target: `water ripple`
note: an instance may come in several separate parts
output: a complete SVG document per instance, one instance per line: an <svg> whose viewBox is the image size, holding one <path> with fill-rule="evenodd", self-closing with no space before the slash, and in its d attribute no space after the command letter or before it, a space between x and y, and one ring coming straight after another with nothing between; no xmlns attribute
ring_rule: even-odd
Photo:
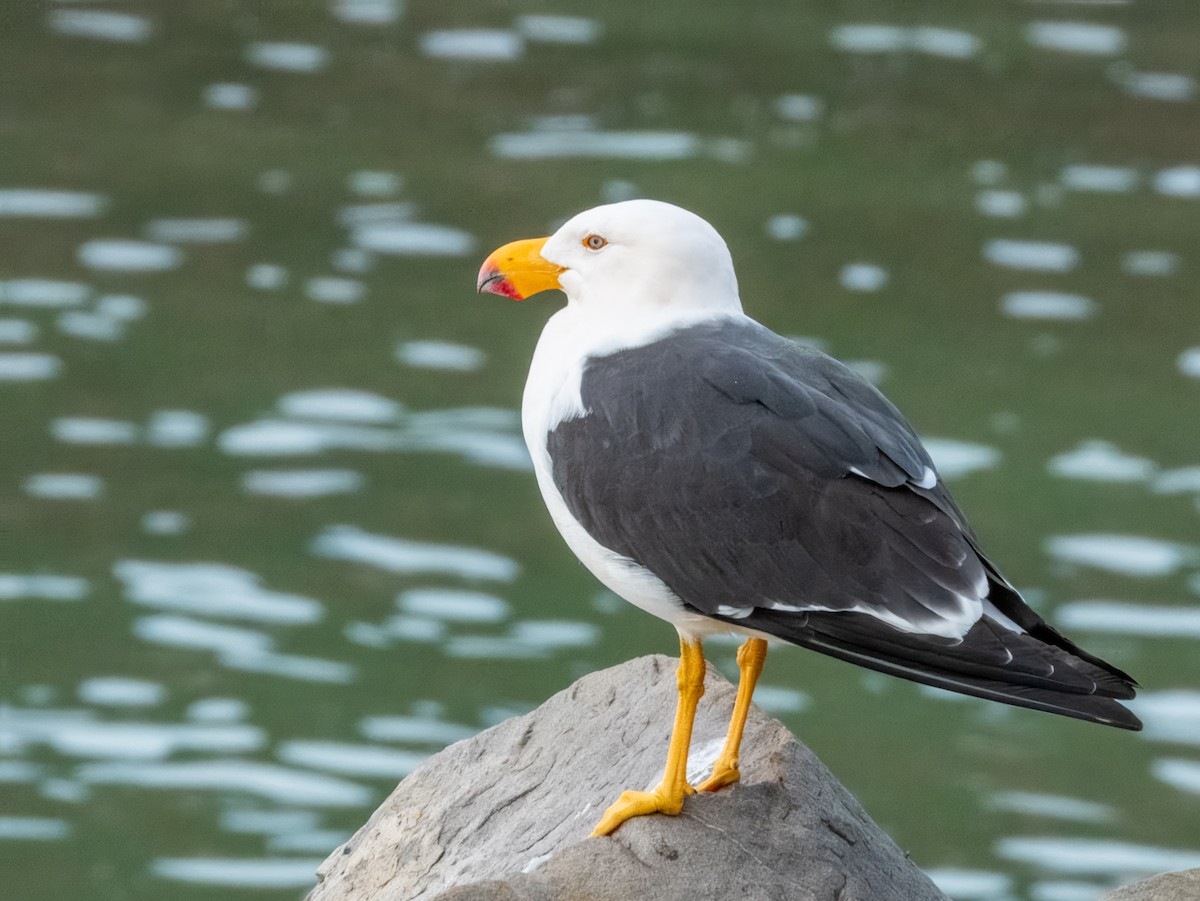
<svg viewBox="0 0 1200 901"><path fill-rule="evenodd" d="M394 573L444 573L475 579L513 581L521 570L516 560L482 549L462 546L427 543L369 533L357 527L348 525L334 525L326 528L313 540L310 550L315 556L368 564Z"/></svg>
<svg viewBox="0 0 1200 901"><path fill-rule="evenodd" d="M77 775L84 783L92 785L120 785L140 788L202 790L237 792L260 797L278 804L320 807L359 807L371 803L373 793L368 788L347 780L287 767L239 758L216 758L210 760L149 764L142 762L109 762L85 764L78 768Z"/></svg>

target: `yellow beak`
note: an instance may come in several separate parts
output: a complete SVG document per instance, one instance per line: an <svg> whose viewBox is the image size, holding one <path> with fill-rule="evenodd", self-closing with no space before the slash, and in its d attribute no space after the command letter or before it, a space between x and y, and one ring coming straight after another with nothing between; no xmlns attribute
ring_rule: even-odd
<svg viewBox="0 0 1200 901"><path fill-rule="evenodd" d="M478 275L477 290L481 293L493 293L517 300L521 300L546 290L561 288L557 277L565 268L547 261L540 253L548 238L544 237L512 242L496 250L485 260Z"/></svg>

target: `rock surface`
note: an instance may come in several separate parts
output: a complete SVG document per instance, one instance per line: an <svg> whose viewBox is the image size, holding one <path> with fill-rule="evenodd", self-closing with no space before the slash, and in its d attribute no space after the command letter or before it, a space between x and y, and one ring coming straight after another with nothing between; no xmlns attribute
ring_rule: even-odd
<svg viewBox="0 0 1200 901"><path fill-rule="evenodd" d="M1192 869L1184 871L1165 873L1125 886L1118 888L1103 895L1098 901L1200 901L1200 869Z"/></svg>
<svg viewBox="0 0 1200 901"><path fill-rule="evenodd" d="M628 821L610 838L587 838L603 810L625 788L652 788L661 776L674 710L676 660L652 655L585 677L535 710L446 748L406 778L360 830L322 864L310 901L558 901L671 901L675 899L834 899L850 901L947 901L933 884L874 823L820 761L781 724L754 709L748 723L742 756L742 783L717 793L690 796L679 817L651 816ZM720 748L735 689L710 667L692 744L690 780L704 776Z"/></svg>

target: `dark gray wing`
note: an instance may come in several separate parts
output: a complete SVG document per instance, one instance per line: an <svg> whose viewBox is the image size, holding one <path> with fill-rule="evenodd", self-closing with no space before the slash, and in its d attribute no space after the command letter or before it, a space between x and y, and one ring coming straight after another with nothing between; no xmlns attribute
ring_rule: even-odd
<svg viewBox="0 0 1200 901"><path fill-rule="evenodd" d="M1132 697L1130 677L1076 647L1032 612L986 558L916 435L900 413L869 383L824 354L796 346L753 322L725 322L684 328L653 344L591 359L580 384L585 415L558 424L547 436L554 480L570 512L600 544L645 566L695 611L909 679L1011 703L1135 729L1138 720L1109 698ZM979 614L984 599L1021 629Z"/></svg>
<svg viewBox="0 0 1200 901"><path fill-rule="evenodd" d="M930 487L933 464L903 417L872 386L830 357L799 347L748 321L689 327L655 343L589 361L582 380L582 400L588 415L561 423L548 436L554 479L570 511L599 543L648 567L687 603L707 614L782 604L829 610L858 610L924 630L958 635L968 608L985 592L986 576L955 505L940 483Z"/></svg>

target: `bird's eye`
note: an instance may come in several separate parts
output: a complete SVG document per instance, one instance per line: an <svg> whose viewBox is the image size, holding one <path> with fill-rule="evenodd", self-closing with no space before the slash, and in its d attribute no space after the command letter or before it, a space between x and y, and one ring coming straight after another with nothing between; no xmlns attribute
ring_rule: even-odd
<svg viewBox="0 0 1200 901"><path fill-rule="evenodd" d="M589 234L583 241L584 246L588 249L593 251L597 251L605 247L608 242L605 238L597 234Z"/></svg>

